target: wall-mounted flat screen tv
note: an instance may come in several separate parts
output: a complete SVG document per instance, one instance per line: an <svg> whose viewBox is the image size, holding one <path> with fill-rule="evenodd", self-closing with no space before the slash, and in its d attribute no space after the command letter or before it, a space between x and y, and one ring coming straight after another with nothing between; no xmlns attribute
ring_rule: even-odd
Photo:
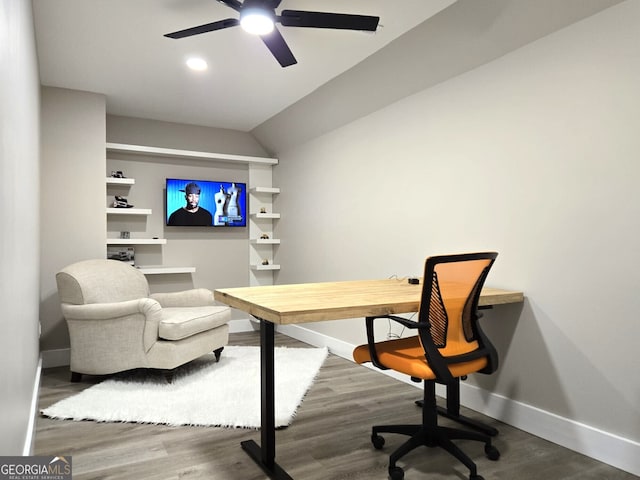
<svg viewBox="0 0 640 480"><path fill-rule="evenodd" d="M215 181L196 179L182 179L166 178L166 226L246 227L247 205L246 183Z"/></svg>

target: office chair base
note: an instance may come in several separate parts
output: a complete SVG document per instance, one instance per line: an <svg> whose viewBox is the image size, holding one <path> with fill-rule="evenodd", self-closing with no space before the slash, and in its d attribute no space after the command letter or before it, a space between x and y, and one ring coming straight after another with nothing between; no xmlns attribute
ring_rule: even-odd
<svg viewBox="0 0 640 480"><path fill-rule="evenodd" d="M498 449L491 444L491 438L487 435L480 433L440 426L433 428L426 429L421 425L388 425L383 426L373 426L371 440L375 449L382 449L386 441L379 433L393 433L411 436L410 438L390 455L388 471L390 480L402 480L404 476L404 470L396 465L397 461L411 451L420 446L425 446L433 448L440 447L462 462L470 471L469 480L484 480L477 472L476 464L459 448L450 440L457 439L463 439L479 441L483 442L485 454L488 459L494 461L498 460L500 456Z"/></svg>

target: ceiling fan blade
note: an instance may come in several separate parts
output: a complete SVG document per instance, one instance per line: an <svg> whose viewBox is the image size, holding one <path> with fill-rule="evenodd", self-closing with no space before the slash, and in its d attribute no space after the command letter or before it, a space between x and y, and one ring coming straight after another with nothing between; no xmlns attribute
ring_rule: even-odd
<svg viewBox="0 0 640 480"><path fill-rule="evenodd" d="M266 35L261 35L260 37L282 67L287 67L297 63L297 61L288 46L286 42L278 30L274 29L272 32Z"/></svg>
<svg viewBox="0 0 640 480"><path fill-rule="evenodd" d="M163 36L174 39L178 39L210 32L231 27L236 26L240 23L238 19L226 19L194 27L166 34Z"/></svg>
<svg viewBox="0 0 640 480"><path fill-rule="evenodd" d="M376 31L379 21L379 17L371 16L321 12L288 10L283 10L278 18L279 22L284 26L324 28L369 31Z"/></svg>
<svg viewBox="0 0 640 480"><path fill-rule="evenodd" d="M240 11L242 7L242 3L237 0L216 0L220 3L222 3L231 8L232 8L237 11Z"/></svg>

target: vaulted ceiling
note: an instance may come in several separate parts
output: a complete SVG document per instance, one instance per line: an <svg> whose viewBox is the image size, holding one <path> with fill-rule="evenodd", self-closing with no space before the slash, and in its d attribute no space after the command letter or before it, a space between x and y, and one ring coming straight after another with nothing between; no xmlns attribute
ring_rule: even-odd
<svg viewBox="0 0 640 480"><path fill-rule="evenodd" d="M215 0L33 0L37 50L42 85L104 93L108 114L144 118L252 132L272 152L289 141L294 127L298 139L311 136L473 68L619 2L621 0L282 0L275 13L285 9L332 12L380 16L380 26L375 33L314 28L278 27L299 63L282 69L260 39L235 27L176 40L163 37L166 33L227 18L239 18L236 11ZM195 55L205 59L210 68L198 73L187 69L186 58Z"/></svg>
<svg viewBox="0 0 640 480"><path fill-rule="evenodd" d="M376 33L277 26L297 59L298 64L285 68L281 67L258 37L253 36L236 27L176 40L163 37L166 33L227 18L238 18L238 13L224 4L211 0L33 0L38 54L42 84L47 85L103 93L107 96L107 111L113 114L155 119L248 131L366 58L454 1L446 0L283 0L277 10L288 9L333 12L380 16L380 26ZM190 71L184 63L193 54L208 61L209 67L205 72Z"/></svg>

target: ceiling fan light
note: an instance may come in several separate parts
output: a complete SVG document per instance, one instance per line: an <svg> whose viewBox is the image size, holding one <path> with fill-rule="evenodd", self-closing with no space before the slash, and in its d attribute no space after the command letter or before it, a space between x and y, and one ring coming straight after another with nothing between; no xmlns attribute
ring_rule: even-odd
<svg viewBox="0 0 640 480"><path fill-rule="evenodd" d="M248 9L243 9L240 16L240 23L242 28L247 32L256 35L265 35L271 33L274 28L274 22L273 17L270 13L258 8L252 8Z"/></svg>

